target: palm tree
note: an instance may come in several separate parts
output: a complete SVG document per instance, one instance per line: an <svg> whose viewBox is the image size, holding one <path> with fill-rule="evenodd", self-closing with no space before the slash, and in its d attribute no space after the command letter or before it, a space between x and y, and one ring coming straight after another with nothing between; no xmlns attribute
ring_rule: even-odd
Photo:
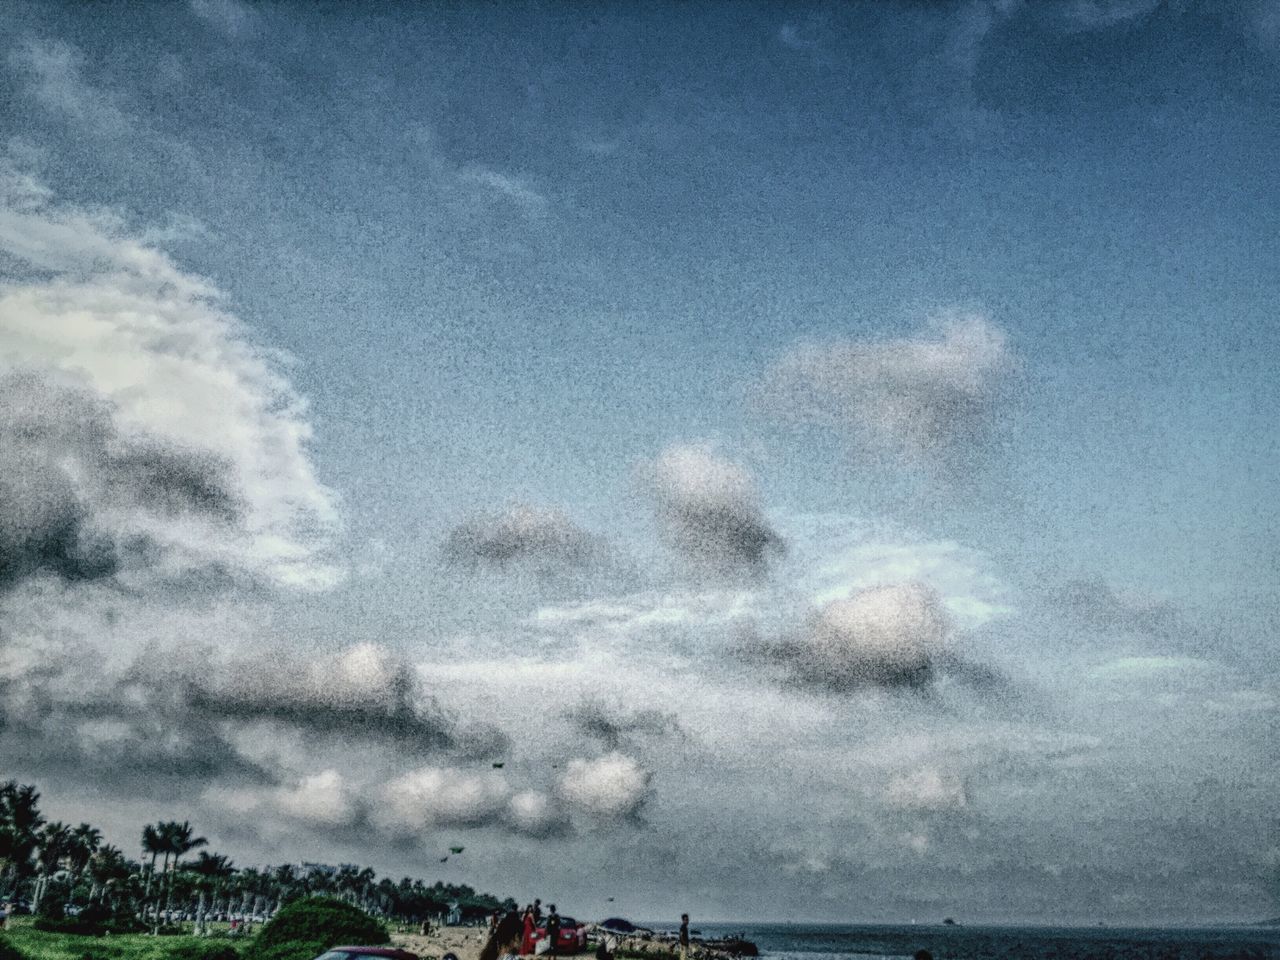
<svg viewBox="0 0 1280 960"><path fill-rule="evenodd" d="M227 857L202 851L194 861L186 866L198 878L197 887L199 894L199 902L196 915L196 934L201 935L207 932L205 921L206 893L211 895L215 909L218 895L225 880L235 872L232 863Z"/></svg>
<svg viewBox="0 0 1280 960"><path fill-rule="evenodd" d="M249 915L251 906L250 897L255 898L262 885L263 874L255 868L247 868L240 871L238 876L241 899L240 912L243 917Z"/></svg>
<svg viewBox="0 0 1280 960"><path fill-rule="evenodd" d="M298 883L298 877L293 865L283 864L276 868L270 875L275 887L275 906L272 911L272 915L278 912L287 896L292 893Z"/></svg>
<svg viewBox="0 0 1280 960"><path fill-rule="evenodd" d="M144 855L149 854L151 858L143 897L149 898L153 879L155 872L155 861L165 846L165 840L161 833L160 824L155 826L149 825L144 826L142 834L142 848Z"/></svg>
<svg viewBox="0 0 1280 960"><path fill-rule="evenodd" d="M65 824L55 821L46 824L37 834L37 856L39 867L39 873L32 901L32 910L38 910L40 902L46 891L50 875L56 871L62 859L70 853L73 847L72 830Z"/></svg>
<svg viewBox="0 0 1280 960"><path fill-rule="evenodd" d="M100 846L89 859L86 869L92 884L90 900L103 898L109 889L130 875L131 871L129 862L118 848L109 844Z"/></svg>
<svg viewBox="0 0 1280 960"><path fill-rule="evenodd" d="M82 823L71 832L72 848L70 854L72 872L78 876L83 873L93 855L101 845L102 838L101 831L87 823Z"/></svg>
<svg viewBox="0 0 1280 960"><path fill-rule="evenodd" d="M39 795L34 786L20 785L14 780L0 785L0 858L4 868L0 875L0 889L11 885L10 896L20 886L31 865L32 855L37 845L38 831L45 821L38 808Z"/></svg>
<svg viewBox="0 0 1280 960"><path fill-rule="evenodd" d="M165 853L167 871L169 853L173 856L173 868L168 875L167 891L165 912L167 918L172 909L174 879L180 858L195 849L207 845L207 840L202 837L193 837L193 830L188 821L180 823L172 822L162 825L162 831L166 839Z"/></svg>

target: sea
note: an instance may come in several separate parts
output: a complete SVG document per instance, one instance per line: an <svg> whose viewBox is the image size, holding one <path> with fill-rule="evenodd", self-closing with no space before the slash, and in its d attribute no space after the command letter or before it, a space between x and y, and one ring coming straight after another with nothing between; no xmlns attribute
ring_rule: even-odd
<svg viewBox="0 0 1280 960"><path fill-rule="evenodd" d="M1280 960L1280 926L1247 926L1163 928L925 925L698 924L694 925L704 940L738 935L756 944L763 960L911 960L920 949L928 950L934 960L1020 960L1024 958L1050 958L1054 960L1274 960ZM654 929L668 929L668 924L656 924Z"/></svg>

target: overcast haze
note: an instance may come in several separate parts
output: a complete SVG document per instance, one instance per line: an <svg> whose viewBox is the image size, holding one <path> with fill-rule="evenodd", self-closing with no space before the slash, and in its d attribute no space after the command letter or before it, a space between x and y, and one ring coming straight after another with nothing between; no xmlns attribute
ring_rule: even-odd
<svg viewBox="0 0 1280 960"><path fill-rule="evenodd" d="M50 817L91 821L135 857L142 823L185 819L239 865L317 860L468 884L584 917L907 921L1181 922L1254 920L1280 913L1280 587L1277 582L1280 247L1280 5L1273 0L992 0L823 4L294 4L198 0L185 4L7 4L0 17L0 776L38 784Z"/></svg>

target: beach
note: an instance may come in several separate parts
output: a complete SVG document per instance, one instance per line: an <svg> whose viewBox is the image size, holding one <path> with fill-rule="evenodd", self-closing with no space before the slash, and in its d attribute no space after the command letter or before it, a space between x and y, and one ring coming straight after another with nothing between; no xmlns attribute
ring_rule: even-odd
<svg viewBox="0 0 1280 960"><path fill-rule="evenodd" d="M868 957L911 958L918 949L928 949L936 960L1022 960L1029 957L1068 960L1280 960L1280 927L1236 926L1184 928L1136 928L1017 926L751 924L701 925L706 940L740 933L760 947L760 956L772 960L856 960ZM445 927L425 937L410 933L393 933L392 941L426 960L437 960L450 951L461 960L476 960L488 932L481 928ZM643 954L660 957L672 953L671 943L656 939L622 938L617 946L627 957ZM695 957L716 955L695 947ZM573 955L588 958L590 952Z"/></svg>

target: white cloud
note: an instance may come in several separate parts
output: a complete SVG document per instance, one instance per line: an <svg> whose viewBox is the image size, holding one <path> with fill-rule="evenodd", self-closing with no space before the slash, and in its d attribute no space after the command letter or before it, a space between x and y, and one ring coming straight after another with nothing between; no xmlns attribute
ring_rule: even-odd
<svg viewBox="0 0 1280 960"><path fill-rule="evenodd" d="M566 802L590 816L604 820L622 819L635 815L644 803L649 791L651 775L633 758L616 751L592 760L578 758L571 761L559 784L559 792Z"/></svg>
<svg viewBox="0 0 1280 960"><path fill-rule="evenodd" d="M1152 13L1162 4L1164 0L1070 0L1064 7L1064 12L1071 24L1084 29L1104 29L1144 17Z"/></svg>
<svg viewBox="0 0 1280 960"><path fill-rule="evenodd" d="M84 80L82 57L77 49L62 41L29 40L10 54L10 64L28 80L30 92L41 105L86 128L106 136L121 136L131 131L133 122L112 98Z"/></svg>
<svg viewBox="0 0 1280 960"><path fill-rule="evenodd" d="M90 496L85 507L124 534L132 527L160 549L170 572L212 565L291 586L321 587L333 584L342 574L329 552L339 526L335 495L318 482L306 448L312 434L305 403L282 373L279 357L252 343L239 320L219 304L220 293L204 279L181 269L160 249L146 243L115 213L57 205L29 176L0 176L0 253L26 268L25 276L0 286L0 373L19 371L57 384L62 396L76 390L107 419L108 442L98 460L130 464L140 489L205 481L188 469L191 462L217 466L236 509L234 518L119 509L118 497L102 511ZM85 499L88 478L60 461L54 464ZM173 474L180 466L167 451L181 451L183 475ZM66 451L33 450L32 455L65 456ZM123 482L118 468L103 483Z"/></svg>
<svg viewBox="0 0 1280 960"><path fill-rule="evenodd" d="M513 829L520 833L536 837L560 832L566 828L565 817L552 797L543 792L535 790L524 790L511 796L508 807L507 818Z"/></svg>
<svg viewBox="0 0 1280 960"><path fill-rule="evenodd" d="M453 562L466 565L485 564L500 566L528 562L537 566L550 565L582 566L601 546L597 540L570 520L564 512L558 509L519 504L497 513L473 517L455 526L450 532L444 545L445 556Z"/></svg>
<svg viewBox="0 0 1280 960"><path fill-rule="evenodd" d="M537 191L522 178L480 166L471 166L460 171L458 176L461 181L478 185L499 196L511 201L527 213L534 215L541 215L545 212L549 204L547 197Z"/></svg>
<svg viewBox="0 0 1280 960"><path fill-rule="evenodd" d="M192 13L211 26L230 37L242 36L253 28L257 16L251 8L237 0L188 0Z"/></svg>
<svg viewBox="0 0 1280 960"><path fill-rule="evenodd" d="M349 823L358 809L353 791L338 770L328 769L303 778L295 786L279 789L275 798L278 808L289 817L323 826L336 826Z"/></svg>
<svg viewBox="0 0 1280 960"><path fill-rule="evenodd" d="M805 680L841 688L863 684L917 685L931 678L936 659L943 650L951 627L936 591L919 583L867 587L843 599L833 600L818 611L793 647L794 666Z"/></svg>
<svg viewBox="0 0 1280 960"><path fill-rule="evenodd" d="M783 543L761 512L753 479L743 467L717 455L709 443L671 445L641 471L653 496L663 531L671 544L688 560L722 571L762 569L771 553L782 551Z"/></svg>
<svg viewBox="0 0 1280 960"><path fill-rule="evenodd" d="M947 317L936 322L929 336L885 340L850 340L800 346L789 352L773 367L767 378L767 395L776 408L791 416L849 430L862 443L914 460L942 455L980 439L990 420L999 391L1014 362L1006 335L986 318L977 314Z"/></svg>
<svg viewBox="0 0 1280 960"><path fill-rule="evenodd" d="M406 774L388 783L381 792L372 814L375 823L391 834L417 836L439 827L475 826L494 821L506 813L512 790L499 771L472 772L453 767L425 767Z"/></svg>
<svg viewBox="0 0 1280 960"><path fill-rule="evenodd" d="M962 779L931 767L924 767L919 769L894 775L886 784L884 798L887 804L893 809L911 812L939 812L965 809L969 804L968 792Z"/></svg>

